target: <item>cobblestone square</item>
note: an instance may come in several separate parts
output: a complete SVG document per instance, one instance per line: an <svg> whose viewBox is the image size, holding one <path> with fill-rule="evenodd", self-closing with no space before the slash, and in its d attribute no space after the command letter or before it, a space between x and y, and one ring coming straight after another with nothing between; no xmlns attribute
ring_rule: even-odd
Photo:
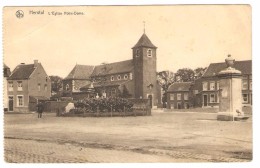
<svg viewBox="0 0 260 168"><path fill-rule="evenodd" d="M44 113L42 119L38 119L36 113L28 114L5 114L4 119L5 123L4 128L5 161L12 163L83 163L89 162L102 163L162 162L247 162L252 160L252 117L245 121L228 122L216 120L217 113L183 111L177 112L164 112L160 110L153 110L152 116L126 117L56 117L54 113Z"/></svg>

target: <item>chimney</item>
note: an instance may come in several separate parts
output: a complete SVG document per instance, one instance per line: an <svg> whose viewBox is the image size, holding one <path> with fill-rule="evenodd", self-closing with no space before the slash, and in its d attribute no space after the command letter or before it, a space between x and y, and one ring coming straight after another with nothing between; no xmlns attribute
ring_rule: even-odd
<svg viewBox="0 0 260 168"><path fill-rule="evenodd" d="M38 64L38 60L34 60L34 68L36 68Z"/></svg>

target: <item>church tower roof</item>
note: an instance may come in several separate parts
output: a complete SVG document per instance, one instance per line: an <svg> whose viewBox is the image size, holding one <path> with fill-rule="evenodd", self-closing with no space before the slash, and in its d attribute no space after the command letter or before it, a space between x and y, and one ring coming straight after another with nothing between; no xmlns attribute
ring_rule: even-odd
<svg viewBox="0 0 260 168"><path fill-rule="evenodd" d="M145 33L144 33L138 41L136 45L133 47L132 46L132 50L133 48L142 47L157 48L154 44L153 45L151 41Z"/></svg>

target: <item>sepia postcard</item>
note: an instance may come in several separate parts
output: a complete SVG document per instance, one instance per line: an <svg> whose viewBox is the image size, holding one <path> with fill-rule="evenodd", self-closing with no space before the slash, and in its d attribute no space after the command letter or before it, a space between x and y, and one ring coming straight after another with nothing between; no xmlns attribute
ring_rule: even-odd
<svg viewBox="0 0 260 168"><path fill-rule="evenodd" d="M252 120L252 28L251 5L138 5L132 6L7 6L3 7L3 77L4 151L4 160L7 164L12 163L195 163L207 163L218 162L231 163L251 162L253 158Z"/></svg>

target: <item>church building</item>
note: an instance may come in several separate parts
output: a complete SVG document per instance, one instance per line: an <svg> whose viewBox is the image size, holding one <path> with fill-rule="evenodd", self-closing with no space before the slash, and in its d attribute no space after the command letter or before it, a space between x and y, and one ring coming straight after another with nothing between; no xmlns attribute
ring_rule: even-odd
<svg viewBox="0 0 260 168"><path fill-rule="evenodd" d="M160 86L157 82L157 56L156 52L157 48L151 41L148 37L144 32L138 41L132 48L132 59L128 60L95 66L91 65L76 65L69 74L63 81L63 89L64 95L70 96L74 98L74 99L86 97L87 94L90 89L94 89L97 95L93 96L114 97L119 96L123 97L134 98L141 98L150 99L152 107L158 106L161 102Z"/></svg>

